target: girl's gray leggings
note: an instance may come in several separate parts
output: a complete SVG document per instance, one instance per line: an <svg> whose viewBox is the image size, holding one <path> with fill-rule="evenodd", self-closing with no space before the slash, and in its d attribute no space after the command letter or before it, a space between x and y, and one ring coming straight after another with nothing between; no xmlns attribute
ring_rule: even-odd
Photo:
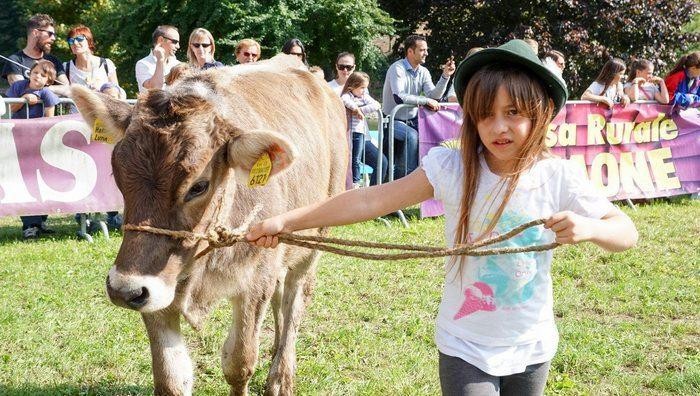
<svg viewBox="0 0 700 396"><path fill-rule="evenodd" d="M541 363L528 366L524 372L507 376L498 377L487 374L476 367L459 358L446 355L439 352L439 371L442 393L446 396L463 396L467 395L484 396L498 395L539 396L543 394L546 384L550 362Z"/></svg>

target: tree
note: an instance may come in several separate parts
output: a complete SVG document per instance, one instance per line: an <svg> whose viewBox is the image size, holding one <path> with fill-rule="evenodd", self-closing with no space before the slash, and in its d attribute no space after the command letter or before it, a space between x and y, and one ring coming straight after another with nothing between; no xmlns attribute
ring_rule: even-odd
<svg viewBox="0 0 700 396"><path fill-rule="evenodd" d="M697 11L697 2L693 0L682 0L671 2L660 0L563 0L557 1L527 0L469 0L411 0L425 4L422 11L409 21L412 26L421 26L429 32L429 43L431 50L427 65L430 70L436 70L453 51L457 59L461 59L471 47L497 46L512 38L533 38L539 42L541 54L544 50L556 49L567 55L567 67L564 73L572 98L577 98L596 76L604 63L612 56L628 61L636 57L652 60L660 73L669 70L676 61L679 52L685 52L699 40L698 32L684 32L681 27L689 22ZM393 8L389 8L390 15L400 20L406 14L392 12ZM383 0L381 4L391 7L393 2L389 0Z"/></svg>
<svg viewBox="0 0 700 396"><path fill-rule="evenodd" d="M352 4L327 0L206 0L196 1L127 0L122 2L100 23L100 29L108 38L105 42L114 61L121 67L119 78L127 84L134 84L133 65L150 50L152 32L158 24L171 24L178 27L181 33L182 47L186 47L189 32L198 27L204 27L211 31L216 40L217 47L216 58L226 64L234 64L234 49L237 41L244 38L252 38L261 43L263 57L270 57L278 53L285 41L296 36L305 43L311 64L327 66L333 62L337 53L350 50L356 54L359 67L371 72L381 67L381 57L373 41L377 37L392 33L392 20L387 13L379 9L375 0L359 0ZM129 73L121 73L126 68Z"/></svg>
<svg viewBox="0 0 700 396"><path fill-rule="evenodd" d="M120 83L132 96L136 91L134 64L149 52L151 47L151 34L158 25L169 24L179 27L182 43L178 58L184 60L189 33L195 28L203 27L211 31L217 43L216 58L226 64L234 64L234 49L238 39L253 38L261 43L264 57L274 56L289 38L298 37L306 45L310 63L330 68L338 52L349 51L355 53L359 69L375 74L386 62L373 42L376 38L393 33L393 19L377 5L376 0L358 0L352 3L329 0L130 0L102 0L90 1L64 0L56 3L39 0L8 0L9 4L0 15L0 27L7 26L7 30L0 31L3 54L15 53L23 41L25 21L34 13L47 13L56 20L59 40L54 44L54 54L63 60L72 58L64 36L72 25L82 23L90 27L97 42L97 54L115 61Z"/></svg>

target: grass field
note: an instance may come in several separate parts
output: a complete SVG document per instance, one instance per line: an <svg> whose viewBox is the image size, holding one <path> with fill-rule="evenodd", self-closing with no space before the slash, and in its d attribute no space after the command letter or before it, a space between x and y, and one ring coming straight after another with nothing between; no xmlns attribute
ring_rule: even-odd
<svg viewBox="0 0 700 396"><path fill-rule="evenodd" d="M555 310L561 335L560 347L550 373L547 394L578 395L700 395L700 200L681 199L640 206L637 212L624 209L635 220L641 236L638 248L619 254L608 254L591 245L558 248L554 260ZM112 305L105 296L104 279L122 240L118 233L108 240L98 237L93 245L75 239L76 226L70 217L52 217L51 222L58 231L55 237L30 244L20 241L18 219L0 218L0 395L141 395L153 393L148 342L138 314ZM314 300L302 325L298 348L297 395L439 395L436 348L433 339L433 322L440 296L442 281L441 259L396 262L370 262L325 254L321 261ZM186 327L186 335L196 369L195 393L199 395L227 395L227 388L220 368L219 353L230 319L229 307L222 303L199 334ZM376 221L337 229L333 235L347 238L443 245L443 219L413 219L411 229L402 229L394 219L392 229ZM261 394L270 360L271 322L266 318L260 362L251 384L251 394Z"/></svg>

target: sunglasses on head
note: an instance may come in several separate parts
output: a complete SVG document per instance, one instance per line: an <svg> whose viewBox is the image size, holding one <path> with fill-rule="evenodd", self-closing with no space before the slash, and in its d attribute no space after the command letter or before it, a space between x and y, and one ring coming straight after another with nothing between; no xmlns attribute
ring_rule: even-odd
<svg viewBox="0 0 700 396"><path fill-rule="evenodd" d="M201 48L199 47L207 48L211 46L213 44L209 43L192 43L192 46L196 48Z"/></svg>
<svg viewBox="0 0 700 396"><path fill-rule="evenodd" d="M44 29L36 29L36 30L46 33L51 37L55 36L55 32Z"/></svg>
<svg viewBox="0 0 700 396"><path fill-rule="evenodd" d="M165 39L169 40L172 44L177 45L179 42L179 40L176 40L171 38L167 36L161 36Z"/></svg>
<svg viewBox="0 0 700 396"><path fill-rule="evenodd" d="M260 54L254 53L249 52L245 51L241 54L245 57L250 57L257 58L259 55Z"/></svg>
<svg viewBox="0 0 700 396"><path fill-rule="evenodd" d="M354 69L356 67L353 65L348 65L338 64L336 66L338 70L343 70L350 71Z"/></svg>
<svg viewBox="0 0 700 396"><path fill-rule="evenodd" d="M87 38L83 35L77 35L79 36L72 37L67 39L67 43L70 45L72 45L77 42L77 43L81 43L85 41L86 39Z"/></svg>

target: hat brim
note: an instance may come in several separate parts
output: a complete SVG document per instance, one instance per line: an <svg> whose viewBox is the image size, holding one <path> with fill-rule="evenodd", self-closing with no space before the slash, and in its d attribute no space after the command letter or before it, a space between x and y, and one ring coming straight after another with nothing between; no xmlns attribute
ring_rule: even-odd
<svg viewBox="0 0 700 396"><path fill-rule="evenodd" d="M555 115L564 106L568 97L568 91L563 81L544 66L531 49L518 48L519 45L510 45L512 41L500 47L484 49L468 57L461 62L456 71L454 83L458 101L462 105L463 99L467 84L474 74L483 67L490 64L499 63L508 63L520 66L525 70L530 71L541 82L555 104ZM531 51L531 55L523 51Z"/></svg>

